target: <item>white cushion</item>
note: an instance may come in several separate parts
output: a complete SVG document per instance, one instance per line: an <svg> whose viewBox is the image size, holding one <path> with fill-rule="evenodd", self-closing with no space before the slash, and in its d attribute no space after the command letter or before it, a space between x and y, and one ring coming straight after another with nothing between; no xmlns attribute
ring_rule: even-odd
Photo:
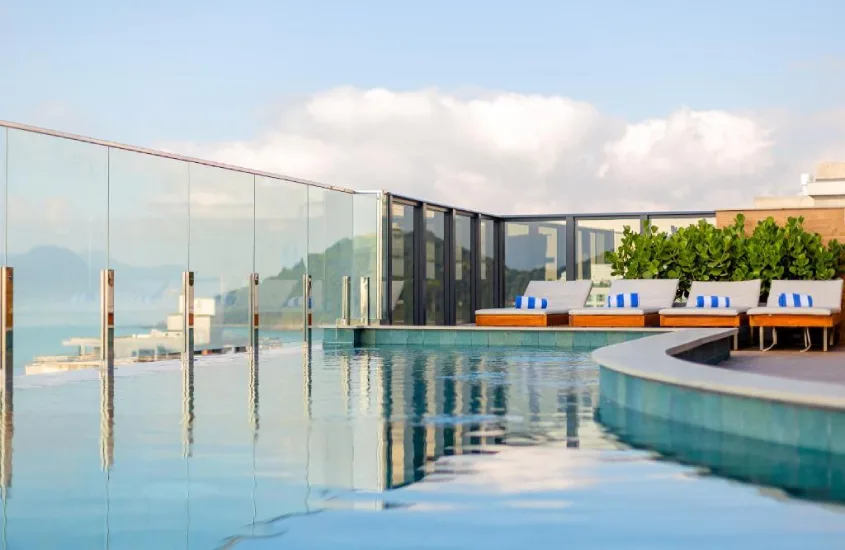
<svg viewBox="0 0 845 550"><path fill-rule="evenodd" d="M592 281L588 280L570 281L532 281L528 283L523 296L530 296L547 298L548 306L545 310L564 309L570 309L574 307L583 307L588 297L592 287Z"/></svg>
<svg viewBox="0 0 845 550"><path fill-rule="evenodd" d="M730 298L731 308L740 309L746 309L757 307L760 301L760 293L761 281L759 280L741 281L721 281L717 282L705 281L694 281L691 286L689 294L689 299L686 306L691 308L695 308L695 296L722 296Z"/></svg>
<svg viewBox="0 0 845 550"><path fill-rule="evenodd" d="M666 308L659 311L660 315L665 316L683 316L687 317L696 316L714 316L733 317L748 310L748 308L706 308L682 307L680 308Z"/></svg>
<svg viewBox="0 0 845 550"><path fill-rule="evenodd" d="M807 281L777 280L773 281L767 302L767 308L778 308L778 301L780 294L784 293L788 294L795 293L813 296L813 309L820 309L839 310L842 302L843 280L839 279L821 281ZM800 310L806 308L787 308Z"/></svg>
<svg viewBox="0 0 845 550"><path fill-rule="evenodd" d="M840 311L839 307L833 308L811 307L761 307L759 308L753 308L748 311L748 315L802 315L825 316L829 316Z"/></svg>
<svg viewBox="0 0 845 550"><path fill-rule="evenodd" d="M547 313L559 314L568 312L571 308L584 306L592 288L592 280L580 280L576 281L533 281L529 282L523 295L526 296L545 297L549 306L543 310L521 310L513 307L477 310L475 315L482 314L532 314L537 315Z"/></svg>
<svg viewBox="0 0 845 550"><path fill-rule="evenodd" d="M569 311L570 316L577 315L591 316L606 315L625 315L636 316L643 315L647 313L656 313L657 309L652 309L648 310L643 308L621 308L599 307L587 308L574 309Z"/></svg>
<svg viewBox="0 0 845 550"><path fill-rule="evenodd" d="M656 311L663 308L671 307L674 302L678 284L678 279L617 279L612 281L608 294L614 294L637 293L639 296L639 308L647 311L652 310Z"/></svg>

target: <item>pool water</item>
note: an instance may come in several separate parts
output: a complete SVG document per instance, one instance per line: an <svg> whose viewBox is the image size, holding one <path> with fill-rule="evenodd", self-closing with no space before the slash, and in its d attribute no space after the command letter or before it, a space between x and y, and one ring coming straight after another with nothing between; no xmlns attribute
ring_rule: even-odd
<svg viewBox="0 0 845 550"><path fill-rule="evenodd" d="M198 359L191 374L176 362L118 368L111 383L94 371L17 378L13 414L5 409L2 419L0 477L3 487L3 548L562 548L710 548L714 547L841 548L845 533L845 510L836 503L838 492L814 490L809 501L778 488L778 476L733 476L730 469L695 466L696 437L684 442L683 465L649 450L649 432L628 434L613 422L600 423L598 369L587 354L524 349L464 350L398 348L319 350L292 348L264 353L256 370L242 354ZM833 486L843 483L841 463L802 462ZM734 448L731 463L756 468ZM617 420L620 414L604 405L606 417Z"/></svg>

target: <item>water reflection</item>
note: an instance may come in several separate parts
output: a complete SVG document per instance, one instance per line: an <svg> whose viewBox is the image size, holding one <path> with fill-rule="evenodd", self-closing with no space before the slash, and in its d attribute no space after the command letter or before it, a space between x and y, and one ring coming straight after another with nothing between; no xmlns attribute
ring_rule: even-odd
<svg viewBox="0 0 845 550"><path fill-rule="evenodd" d="M3 549L8 548L7 530L8 516L7 509L8 493L12 485L14 419L13 414L13 387L11 383L3 384L2 392L0 390L0 492L2 497L3 515ZM10 382L10 377L4 377Z"/></svg>
<svg viewBox="0 0 845 550"><path fill-rule="evenodd" d="M261 356L261 364L244 357L200 359L150 376L121 376L116 384L113 372L102 371L99 381L99 411L96 407L97 381L18 391L16 494L11 496L12 400L4 399L0 463L4 502L4 527L9 524L9 545L28 547L135 547L233 547L248 539L269 538L285 533L291 518L313 515L332 507L379 510L392 506L384 492L430 477L438 482L460 473L443 456L498 453L506 447L558 442L574 451L619 448L593 420L598 393L598 370L585 356L520 350L453 351L413 349L363 349L328 351L306 348ZM611 409L603 409L601 420L611 426ZM575 479L554 480L569 486ZM53 519L47 524L38 520L46 515ZM828 468L826 475L842 475Z"/></svg>

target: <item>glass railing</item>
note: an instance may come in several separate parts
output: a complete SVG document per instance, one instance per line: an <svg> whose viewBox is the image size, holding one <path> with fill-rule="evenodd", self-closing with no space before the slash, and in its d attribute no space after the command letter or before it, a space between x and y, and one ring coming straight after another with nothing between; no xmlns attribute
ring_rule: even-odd
<svg viewBox="0 0 845 550"><path fill-rule="evenodd" d="M260 316L259 344L264 349L303 339L303 274L312 275L311 324L334 324L341 318L343 277L351 278L353 320L379 321L381 278L380 258L381 193L362 194L207 162L27 128L0 126L0 209L4 264L14 269L14 367L35 372L73 369L96 363L100 353L100 272L114 270L115 362L147 361L179 355L182 347L182 272L194 272L194 347L197 352L240 350L249 344L250 321L249 280L252 273L259 274L258 309ZM371 307L359 307L362 294Z"/></svg>

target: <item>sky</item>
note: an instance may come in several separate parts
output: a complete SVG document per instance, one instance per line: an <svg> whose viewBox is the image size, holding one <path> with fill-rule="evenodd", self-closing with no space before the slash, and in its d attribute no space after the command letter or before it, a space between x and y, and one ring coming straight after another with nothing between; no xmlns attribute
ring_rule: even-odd
<svg viewBox="0 0 845 550"><path fill-rule="evenodd" d="M694 210L747 205L757 195L799 192L799 175L824 160L845 160L845 42L840 38L845 5L842 1L609 1L584 2L525 0L520 2L482 1L213 1L0 0L0 119L193 155L356 189L382 189L493 213L556 213L666 209Z"/></svg>

